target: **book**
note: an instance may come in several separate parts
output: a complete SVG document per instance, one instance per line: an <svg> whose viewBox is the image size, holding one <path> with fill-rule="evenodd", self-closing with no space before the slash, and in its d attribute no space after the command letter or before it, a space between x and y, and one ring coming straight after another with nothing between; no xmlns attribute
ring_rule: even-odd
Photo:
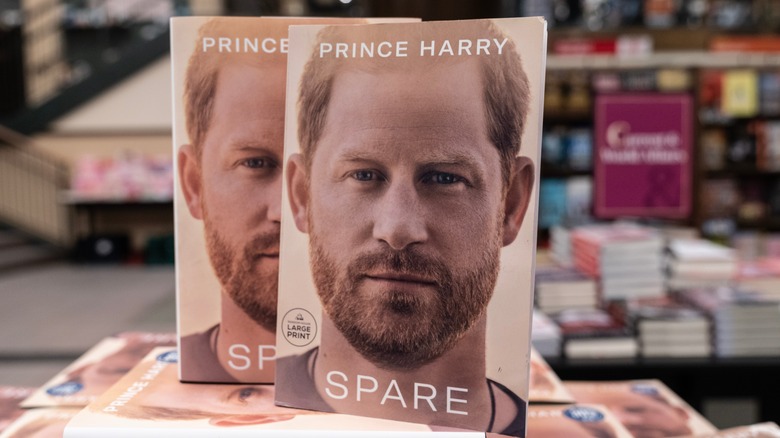
<svg viewBox="0 0 780 438"><path fill-rule="evenodd" d="M638 343L633 334L630 327L622 320L605 309L567 309L556 314L553 319L559 326L564 339L563 348L564 355L569 358L618 358L635 357L638 353Z"/></svg>
<svg viewBox="0 0 780 438"><path fill-rule="evenodd" d="M59 407L82 407L87 405L117 381L150 351L158 346L176 346L176 334L168 333L124 332L103 339L29 396L21 405L26 408Z"/></svg>
<svg viewBox="0 0 780 438"><path fill-rule="evenodd" d="M628 381L607 381L601 382L565 381L564 384L574 396L578 403L601 404L608 408L634 436L683 436L716 433L716 428L659 380L630 380Z"/></svg>
<svg viewBox="0 0 780 438"><path fill-rule="evenodd" d="M600 437L629 438L634 437L605 406L592 404L538 405L530 406L528 416L528 433L530 437L547 438L555 438L564 437L571 438Z"/></svg>
<svg viewBox="0 0 780 438"><path fill-rule="evenodd" d="M717 356L724 357L754 355L767 356L780 356L780 339L770 334L780 332L780 297L768 297L756 292L745 291L732 287L722 287L718 288L704 288L681 291L676 296L702 310L712 319L715 352Z"/></svg>
<svg viewBox="0 0 780 438"><path fill-rule="evenodd" d="M542 356L551 357L559 357L561 353L561 335L560 328L546 315L537 309L533 309L532 334L532 345Z"/></svg>
<svg viewBox="0 0 780 438"><path fill-rule="evenodd" d="M32 394L35 389L33 388L10 386L0 386L0 433L4 430L20 416L24 413L24 410L19 406L21 402Z"/></svg>
<svg viewBox="0 0 780 438"><path fill-rule="evenodd" d="M693 436L683 437L681 438L775 438L780 436L780 428L775 422L766 422L751 425L734 427L725 429L712 433Z"/></svg>
<svg viewBox="0 0 780 438"><path fill-rule="evenodd" d="M755 70L747 69L725 71L723 81L722 108L723 113L735 117L751 117L756 115L759 111L758 90L758 75Z"/></svg>
<svg viewBox="0 0 780 438"><path fill-rule="evenodd" d="M566 198L567 202L566 221L566 225L577 225L593 221L593 179L589 176L576 176L566 179Z"/></svg>
<svg viewBox="0 0 780 438"><path fill-rule="evenodd" d="M532 348L530 359L530 380L529 403L574 403L574 399L562 383L556 373L552 369L540 353L534 348Z"/></svg>
<svg viewBox="0 0 780 438"><path fill-rule="evenodd" d="M52 407L48 408L39 408L27 410L3 431L0 434L0 438L26 438L35 436L46 437L58 437L63 436L63 431L69 421L79 412L80 408L66 407Z"/></svg>
<svg viewBox="0 0 780 438"><path fill-rule="evenodd" d="M537 266L535 277L535 301L538 308L544 312L551 314L572 307L582 307L593 308L598 305L598 294L596 282L593 278L584 275L575 269L556 266L541 267Z"/></svg>
<svg viewBox="0 0 780 438"><path fill-rule="evenodd" d="M559 179L546 178L541 180L539 198L539 215L538 224L539 228L546 229L560 224L564 221L567 207L566 192L566 184L565 180Z"/></svg>
<svg viewBox="0 0 780 438"><path fill-rule="evenodd" d="M595 216L604 219L626 217L681 219L689 217L692 205L693 156L694 152L693 99L688 93L625 93L597 95L594 110L594 196ZM637 72L626 72L637 80L636 87L642 84L642 75ZM657 115L651 120L647 118L647 113Z"/></svg>
<svg viewBox="0 0 780 438"><path fill-rule="evenodd" d="M64 438L93 438L110 436L120 438L157 436L176 437L245 437L261 435L265 437L297 437L317 435L326 437L395 436L412 438L417 437L485 437L484 433L447 429L434 430L429 426L388 420L285 408L274 405L274 386L245 384L200 384L179 382L176 363L178 359L176 349L160 348L153 351L124 377L92 403L82 410L68 423L64 433Z"/></svg>
<svg viewBox="0 0 780 438"><path fill-rule="evenodd" d="M630 322L635 328L640 345L641 356L650 357L705 357L710 355L712 351L712 345L710 331L710 322L704 313L690 305L666 296L661 298L651 299L628 300L624 305Z"/></svg>
<svg viewBox="0 0 780 438"><path fill-rule="evenodd" d="M289 46L288 27L293 24L360 23L383 20L342 18L268 17L173 17L171 21L171 49L174 126L172 151L175 158L175 188L174 192L177 311L181 351L181 379L193 382L273 382L276 352L275 339L279 250L280 216L287 54Z"/></svg>
<svg viewBox="0 0 780 438"><path fill-rule="evenodd" d="M525 436L536 223L538 175L547 23L538 17L505 19L320 27L291 26L290 35L283 197L277 344L276 402L283 406L391 419L520 436Z"/></svg>

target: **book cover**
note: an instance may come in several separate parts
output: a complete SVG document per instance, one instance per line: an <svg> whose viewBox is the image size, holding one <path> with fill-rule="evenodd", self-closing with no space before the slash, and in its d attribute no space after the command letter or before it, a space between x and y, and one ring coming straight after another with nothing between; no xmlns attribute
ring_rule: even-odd
<svg viewBox="0 0 780 438"><path fill-rule="evenodd" d="M80 408L66 407L59 407L55 408L43 408L31 409L26 411L3 431L0 434L0 438L28 438L32 437L55 438L62 437L64 428L69 421L79 412Z"/></svg>
<svg viewBox="0 0 780 438"><path fill-rule="evenodd" d="M277 403L286 406L377 417L523 436L528 392L528 369L539 180L538 175L547 24L539 18L505 19L323 27L291 27L286 132L286 176L283 195L278 336Z"/></svg>
<svg viewBox="0 0 780 438"><path fill-rule="evenodd" d="M335 437L437 437L485 438L485 434L444 428L434 431L429 426L381 419L324 413L274 406L274 385L182 383L178 380L177 353L175 349L160 348L153 351L125 376L100 397L76 415L68 424L64 434L65 438L100 438L109 436L119 438L158 436L173 437L247 437L254 436L291 438L312 436Z"/></svg>
<svg viewBox="0 0 780 438"><path fill-rule="evenodd" d="M776 438L780 437L780 428L776 423L770 422L762 423L730 428L711 433L693 436L692 435L681 438Z"/></svg>
<svg viewBox="0 0 780 438"><path fill-rule="evenodd" d="M599 405L578 404L574 405L535 405L529 407L528 418L528 436L539 438L584 438L588 437L599 438L633 438L631 434L606 407Z"/></svg>
<svg viewBox="0 0 780 438"><path fill-rule="evenodd" d="M93 347L38 389L21 404L26 408L70 406L83 408L111 386L144 357L150 351L156 347L176 345L176 335L167 333L125 332L103 339Z"/></svg>
<svg viewBox="0 0 780 438"><path fill-rule="evenodd" d="M626 94L600 95L596 97L594 144L595 216L603 218L630 216L686 219L691 212L693 145L693 100L689 94L649 94ZM653 113L656 117L646 117Z"/></svg>
<svg viewBox="0 0 780 438"><path fill-rule="evenodd" d="M25 412L20 406L20 403L34 392L34 388L10 386L0 386L0 433L4 430L20 416Z"/></svg>
<svg viewBox="0 0 780 438"><path fill-rule="evenodd" d="M531 352L530 361L530 380L529 403L574 403L574 399L565 387L558 376L538 351L534 347ZM532 433L529 428L529 436L534 436Z"/></svg>
<svg viewBox="0 0 780 438"><path fill-rule="evenodd" d="M563 383L574 396L578 403L602 404L608 408L635 437L657 436L670 437L706 434L716 432L716 428L659 380L634 380L630 381L607 381L601 382L567 381Z"/></svg>
<svg viewBox="0 0 780 438"><path fill-rule="evenodd" d="M726 71L723 78L722 105L722 112L733 117L751 117L756 115L759 111L758 88L758 73L754 70L744 69Z"/></svg>
<svg viewBox="0 0 780 438"><path fill-rule="evenodd" d="M171 20L171 48L174 125L173 132L173 154L175 158L175 195L174 199L178 321L181 353L181 379L194 382L272 382L274 375L276 314L287 53L289 45L288 28L291 24L358 23L368 19L251 17L176 17Z"/></svg>

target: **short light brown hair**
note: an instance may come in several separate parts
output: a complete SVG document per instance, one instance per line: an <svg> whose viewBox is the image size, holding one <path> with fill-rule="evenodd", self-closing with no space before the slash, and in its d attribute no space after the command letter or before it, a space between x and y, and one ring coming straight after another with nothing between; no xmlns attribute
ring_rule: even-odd
<svg viewBox="0 0 780 438"><path fill-rule="evenodd" d="M278 50L273 53L227 53L216 50L207 51L203 50L203 40L208 37L247 38L273 38L277 40L286 39L288 26L292 24L292 20L280 19L265 19L260 21L256 18L236 17L223 17L210 20L200 27L196 46L188 62L185 80L184 100L186 124L189 141L194 147L199 159L201 155L203 142L212 120L213 106L220 68L228 64L241 64L258 68L269 66L278 66L286 68L286 54ZM284 87L285 83L278 86Z"/></svg>
<svg viewBox="0 0 780 438"><path fill-rule="evenodd" d="M229 64L241 64L257 68L276 67L286 68L287 53L278 50L273 53L225 53L217 51L203 51L203 39L207 37L246 38L272 38L278 41L288 38L288 26L298 24L321 24L366 22L364 19L285 17L266 17L259 19L255 17L221 17L212 19L200 27L195 49L190 57L186 71L184 97L186 127L190 142L194 147L199 160L201 155L203 142L212 120L213 105L220 68ZM285 88L287 83L280 83L278 87Z"/></svg>
<svg viewBox="0 0 780 438"><path fill-rule="evenodd" d="M529 107L530 87L514 42L509 38L500 56L475 56L480 63L488 134L491 141L499 151L504 182L508 182L514 160L520 151L521 139ZM316 49L305 67L300 83L298 106L298 137L305 164L309 167L324 128L331 92L336 75L342 70L353 69L370 72L395 71L402 70L412 73L422 68L440 65L451 65L469 59L464 57L422 57L414 50L409 50L406 58L359 58L335 59L331 57L320 58ZM402 33L400 38L409 42L409 48L422 41L450 39L503 38L507 37L495 24L487 20L459 21L455 27L452 22L429 22L415 25L413 32ZM328 42L365 43L391 40L401 25L393 24L352 27L328 27L319 33L317 43Z"/></svg>

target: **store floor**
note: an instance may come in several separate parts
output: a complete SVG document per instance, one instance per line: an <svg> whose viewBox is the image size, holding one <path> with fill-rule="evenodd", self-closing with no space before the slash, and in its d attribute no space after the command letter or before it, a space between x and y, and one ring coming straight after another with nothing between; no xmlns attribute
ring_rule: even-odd
<svg viewBox="0 0 780 438"><path fill-rule="evenodd" d="M175 295L174 268L170 266L159 267L103 265L80 265L57 263L0 274L0 385L37 386L42 384L102 338L121 331L142 331L175 332Z"/></svg>

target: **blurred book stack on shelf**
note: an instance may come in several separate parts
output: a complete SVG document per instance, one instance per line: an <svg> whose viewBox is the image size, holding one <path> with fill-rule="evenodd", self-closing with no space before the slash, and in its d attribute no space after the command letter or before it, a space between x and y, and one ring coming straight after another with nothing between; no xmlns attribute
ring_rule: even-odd
<svg viewBox="0 0 780 438"><path fill-rule="evenodd" d="M594 308L598 307L597 285L594 279L583 274L573 268L554 266L537 266L535 285L535 298L536 305L540 310L548 314L553 314L566 309L577 308Z"/></svg>
<svg viewBox="0 0 780 438"><path fill-rule="evenodd" d="M562 338L561 331L557 324L546 315L537 309L534 309L533 313L532 328L532 344L537 351L544 357L559 357L561 353L561 348Z"/></svg>
<svg viewBox="0 0 780 438"><path fill-rule="evenodd" d="M568 309L558 313L552 318L560 326L563 339L563 350L566 357L571 358L629 358L637 356L639 345L630 328L622 318L602 309Z"/></svg>
<svg viewBox="0 0 780 438"><path fill-rule="evenodd" d="M572 251L575 266L584 273L599 280L600 296L604 300L662 296L664 292L662 267L663 239L659 233L651 228L625 223L616 223L586 226L577 228L571 233Z"/></svg>
<svg viewBox="0 0 780 438"><path fill-rule="evenodd" d="M773 298L780 299L780 256L773 256L771 257L763 257L753 260L744 261L739 264L736 280L736 284L742 289L757 292L764 296Z"/></svg>
<svg viewBox="0 0 780 438"><path fill-rule="evenodd" d="M738 266L737 258L733 249L712 242L704 239L673 239L668 245L666 263L669 278L668 287L673 290L690 288L714 286L723 286L734 280L737 274Z"/></svg>
<svg viewBox="0 0 780 438"><path fill-rule="evenodd" d="M678 293L680 298L703 310L711 318L714 328L713 332L714 352L719 357L770 356L780 356L780 300L755 292L729 287L692 289Z"/></svg>
<svg viewBox="0 0 780 438"><path fill-rule="evenodd" d="M712 351L709 321L701 311L686 304L668 297L662 298L640 299L627 302L627 314L635 330L640 347L640 355L644 357L709 357Z"/></svg>

